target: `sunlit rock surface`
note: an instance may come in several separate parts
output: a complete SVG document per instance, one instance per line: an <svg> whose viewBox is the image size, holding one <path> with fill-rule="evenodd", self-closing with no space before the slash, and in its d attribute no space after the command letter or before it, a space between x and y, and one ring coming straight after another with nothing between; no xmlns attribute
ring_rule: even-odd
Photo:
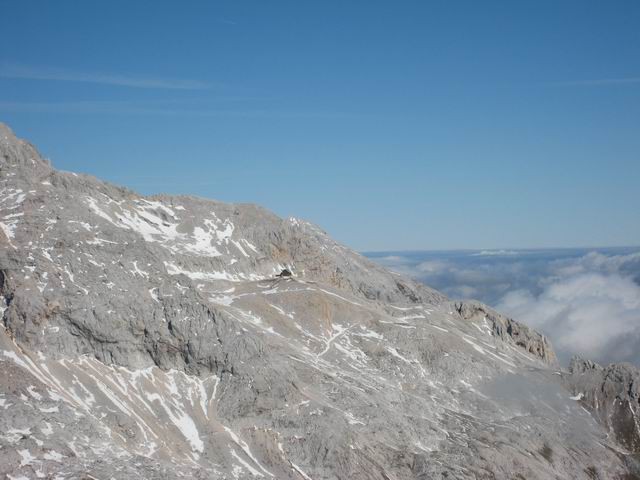
<svg viewBox="0 0 640 480"><path fill-rule="evenodd" d="M296 219L282 219L254 205L232 205L190 197L144 197L86 176L56 171L29 144L15 138L9 129L0 125L0 307L3 323L0 333L0 473L10 479L39 478L157 479L190 478L251 479L471 479L626 478L628 450L611 436L565 386L551 347L542 335L477 303L453 303L436 291L389 272L332 240L315 225ZM285 269L293 275L277 277Z"/></svg>

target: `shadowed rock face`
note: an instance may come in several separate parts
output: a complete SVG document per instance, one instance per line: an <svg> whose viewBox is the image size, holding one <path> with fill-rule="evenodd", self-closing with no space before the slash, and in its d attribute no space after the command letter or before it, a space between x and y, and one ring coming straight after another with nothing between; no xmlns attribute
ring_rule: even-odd
<svg viewBox="0 0 640 480"><path fill-rule="evenodd" d="M570 389L579 400L592 414L616 439L619 443L632 452L640 455L640 370L630 364L611 364L605 367L578 357L573 357L569 369L569 374L564 377Z"/></svg>
<svg viewBox="0 0 640 480"><path fill-rule="evenodd" d="M329 238L319 227L297 219L282 219L254 205L233 205L191 197L144 197L86 176L56 171L28 144L0 125L0 402L0 473L16 478L139 478L416 479L449 478L621 478L629 472L624 451L564 388L551 347L542 335L477 303L454 304L436 291L385 270ZM286 269L292 276L277 276Z"/></svg>

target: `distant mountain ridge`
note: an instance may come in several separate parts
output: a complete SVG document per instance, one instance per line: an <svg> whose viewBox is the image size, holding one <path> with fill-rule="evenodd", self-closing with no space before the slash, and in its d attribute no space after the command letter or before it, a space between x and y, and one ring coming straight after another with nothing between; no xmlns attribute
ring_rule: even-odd
<svg viewBox="0 0 640 480"><path fill-rule="evenodd" d="M0 124L0 299L3 327L0 331L0 473L10 478L172 478L385 479L470 478L632 478L634 449L613 439L566 387L565 373L559 371L551 345L543 335L478 303L455 303L437 291L381 267L329 238L319 227L297 219L282 219L255 205L233 205L185 196L143 196L88 176L56 171L28 142L17 139L7 127ZM292 276L277 276L286 268Z"/></svg>

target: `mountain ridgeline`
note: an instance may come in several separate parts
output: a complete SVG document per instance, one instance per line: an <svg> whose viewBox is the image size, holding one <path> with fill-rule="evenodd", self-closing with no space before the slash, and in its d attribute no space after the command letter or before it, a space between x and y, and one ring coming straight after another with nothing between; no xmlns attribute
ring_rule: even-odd
<svg viewBox="0 0 640 480"><path fill-rule="evenodd" d="M55 170L33 147L0 124L0 472L10 479L38 478L157 479L453 479L638 478L639 428L638 372L631 366L602 367L577 359L567 372L559 368L551 345L543 335L477 302L457 302L413 280L388 271L338 243L313 224L295 218L283 219L255 205L225 203L186 196L143 196L88 176Z"/></svg>

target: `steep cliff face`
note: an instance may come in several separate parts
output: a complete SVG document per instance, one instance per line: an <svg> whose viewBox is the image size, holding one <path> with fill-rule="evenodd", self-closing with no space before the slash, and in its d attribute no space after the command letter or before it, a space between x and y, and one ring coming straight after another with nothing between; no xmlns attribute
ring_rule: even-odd
<svg viewBox="0 0 640 480"><path fill-rule="evenodd" d="M537 356L547 363L552 364L557 364L557 358L549 341L545 336L526 326L515 321L476 301L455 302L455 310L466 320L470 320L481 321L489 325L493 335L507 342L512 342L529 353Z"/></svg>
<svg viewBox="0 0 640 480"><path fill-rule="evenodd" d="M626 474L625 453L565 389L555 368L553 351L544 336L477 303L455 304L436 291L385 270L335 242L314 225L295 219L282 219L254 205L232 205L190 197L144 197L86 176L56 171L28 144L0 125L0 302L3 327L0 331L0 473L15 478L136 478L414 479L419 478L610 478ZM278 276L286 268L292 276Z"/></svg>

